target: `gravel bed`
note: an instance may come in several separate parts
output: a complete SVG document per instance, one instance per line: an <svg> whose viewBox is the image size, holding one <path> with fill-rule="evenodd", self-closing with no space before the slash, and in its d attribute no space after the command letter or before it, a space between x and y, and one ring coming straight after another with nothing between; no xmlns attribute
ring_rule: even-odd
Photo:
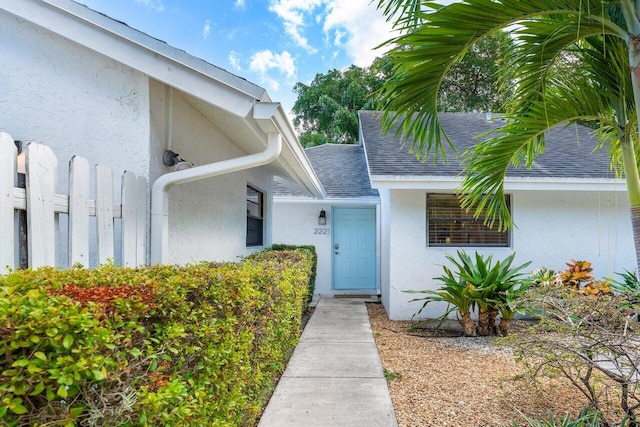
<svg viewBox="0 0 640 427"><path fill-rule="evenodd" d="M432 332L410 329L411 321L389 321L382 304L368 304L369 316L383 366L391 379L388 384L399 426L431 426L435 427L456 426L480 427L485 426L513 426L513 421L523 421L522 414L536 418L547 418L550 413L563 416L568 412L575 416L585 404L585 398L566 381L560 378L548 381L536 387L531 384L513 379L523 372L509 349L495 345L492 337L471 338L444 336L434 336Z"/></svg>

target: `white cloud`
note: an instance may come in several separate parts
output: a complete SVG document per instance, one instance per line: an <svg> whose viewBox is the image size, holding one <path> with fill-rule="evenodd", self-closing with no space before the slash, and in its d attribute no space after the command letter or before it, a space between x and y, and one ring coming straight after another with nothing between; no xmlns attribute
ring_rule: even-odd
<svg viewBox="0 0 640 427"><path fill-rule="evenodd" d="M231 65L235 71L242 71L242 68L240 62L240 54L237 52L232 50L229 54L228 59Z"/></svg>
<svg viewBox="0 0 640 427"><path fill-rule="evenodd" d="M246 0L236 0L235 4L235 8L238 9L245 9L246 4L245 1Z"/></svg>
<svg viewBox="0 0 640 427"><path fill-rule="evenodd" d="M380 44L392 37L392 26L384 18L381 12L377 10L370 0L326 0L327 8L327 15L325 19L323 28L328 41L332 38L335 46L343 47L352 59L354 64L362 67L370 65L375 58L383 55L383 50L373 50Z"/></svg>
<svg viewBox="0 0 640 427"><path fill-rule="evenodd" d="M155 10L159 12L164 10L164 5L162 1L163 0L134 0L135 2L136 3L149 8Z"/></svg>
<svg viewBox="0 0 640 427"><path fill-rule="evenodd" d="M211 27L210 20L208 19L206 19L202 31L202 35L204 39L207 39L209 36L211 32Z"/></svg>
<svg viewBox="0 0 640 427"><path fill-rule="evenodd" d="M257 73L259 76L261 83L266 84L271 89L277 91L280 87L280 79L284 78L289 82L293 81L296 76L296 68L292 57L289 52L284 51L280 54L275 53L267 49L256 53L251 57L250 64L250 70ZM278 80L273 74L277 74Z"/></svg>
<svg viewBox="0 0 640 427"><path fill-rule="evenodd" d="M311 46L308 40L303 34L303 30L306 24L305 21L306 18L315 19L311 14L315 8L324 4L326 0L271 0L269 10L277 14L284 22L284 27L286 32L293 40L297 45L305 49L310 53L316 53L318 50Z"/></svg>
<svg viewBox="0 0 640 427"><path fill-rule="evenodd" d="M344 31L338 29L335 31L334 44L336 46L341 46L343 38L347 35Z"/></svg>

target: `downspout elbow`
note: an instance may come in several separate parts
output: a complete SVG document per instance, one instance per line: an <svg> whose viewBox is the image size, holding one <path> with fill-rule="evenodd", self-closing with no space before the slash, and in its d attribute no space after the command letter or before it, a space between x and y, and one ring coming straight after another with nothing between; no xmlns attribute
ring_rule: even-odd
<svg viewBox="0 0 640 427"><path fill-rule="evenodd" d="M271 163L279 157L282 147L282 136L278 133L273 132L268 134L268 143L266 149L258 153L195 167L162 175L153 184L151 194L151 264L165 263L168 249L168 214L169 210L168 197L168 191L173 185L186 183L257 167Z"/></svg>

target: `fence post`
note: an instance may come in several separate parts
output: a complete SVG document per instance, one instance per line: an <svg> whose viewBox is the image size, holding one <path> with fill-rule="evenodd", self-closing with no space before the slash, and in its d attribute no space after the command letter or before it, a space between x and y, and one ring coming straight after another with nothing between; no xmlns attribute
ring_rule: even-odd
<svg viewBox="0 0 640 427"><path fill-rule="evenodd" d="M29 262L29 267L36 268L47 265L55 267L56 261L55 238L55 216L54 203L57 160L51 149L43 145L31 143L26 147L26 182Z"/></svg>
<svg viewBox="0 0 640 427"><path fill-rule="evenodd" d="M13 268L15 263L14 210L14 183L16 171L16 159L17 149L11 136L6 133L0 132L0 232L2 236L0 240L0 274L5 274L7 271L7 267Z"/></svg>
<svg viewBox="0 0 640 427"><path fill-rule="evenodd" d="M98 249L98 264L104 264L114 260L114 243L113 220L113 177L111 168L98 164L96 167L96 218Z"/></svg>
<svg viewBox="0 0 640 427"><path fill-rule="evenodd" d="M136 226L137 236L137 265L143 265L147 264L147 215L147 197L148 189L147 180L143 177L138 176L137 179L137 198L136 196L137 204L136 210L137 216Z"/></svg>
<svg viewBox="0 0 640 427"><path fill-rule="evenodd" d="M121 225L122 239L122 265L133 267L137 265L136 255L137 249L137 245L136 241L137 237L136 224L137 217L136 212L137 183L135 174L129 171L125 171L122 177L122 184L121 199L122 207L121 211L122 221Z"/></svg>
<svg viewBox="0 0 640 427"><path fill-rule="evenodd" d="M90 170L89 164L87 160L78 156L73 156L69 163L69 266L76 264L80 264L86 267L89 267L89 212Z"/></svg>

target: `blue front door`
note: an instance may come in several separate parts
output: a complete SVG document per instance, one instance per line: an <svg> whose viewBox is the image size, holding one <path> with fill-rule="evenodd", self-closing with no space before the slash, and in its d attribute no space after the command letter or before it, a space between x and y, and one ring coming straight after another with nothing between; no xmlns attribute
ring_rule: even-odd
<svg viewBox="0 0 640 427"><path fill-rule="evenodd" d="M334 278L333 283L333 288L339 290L376 290L376 208L333 208L333 234L332 241Z"/></svg>

